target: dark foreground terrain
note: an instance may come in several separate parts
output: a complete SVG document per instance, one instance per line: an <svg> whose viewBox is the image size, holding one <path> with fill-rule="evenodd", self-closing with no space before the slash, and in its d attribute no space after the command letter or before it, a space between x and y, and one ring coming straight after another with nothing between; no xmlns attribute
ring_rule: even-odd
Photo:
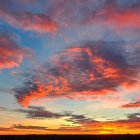
<svg viewBox="0 0 140 140"><path fill-rule="evenodd" d="M27 139L32 140L140 140L140 135L1 135L0 138L0 140L29 140Z"/></svg>

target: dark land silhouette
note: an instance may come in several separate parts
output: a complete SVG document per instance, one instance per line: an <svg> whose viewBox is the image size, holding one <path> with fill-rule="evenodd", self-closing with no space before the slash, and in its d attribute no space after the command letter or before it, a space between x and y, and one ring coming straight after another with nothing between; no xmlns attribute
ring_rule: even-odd
<svg viewBox="0 0 140 140"><path fill-rule="evenodd" d="M128 134L124 134L126 135L2 135L0 136L0 140L29 140L27 139L32 140L140 140L140 134L134 135Z"/></svg>

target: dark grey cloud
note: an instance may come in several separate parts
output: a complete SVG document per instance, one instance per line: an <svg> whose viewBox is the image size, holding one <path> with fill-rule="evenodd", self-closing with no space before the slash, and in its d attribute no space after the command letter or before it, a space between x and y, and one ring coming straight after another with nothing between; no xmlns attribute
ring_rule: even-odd
<svg viewBox="0 0 140 140"><path fill-rule="evenodd" d="M27 126L19 124L14 124L9 128L14 129L27 129L25 130L30 129L35 130L33 129L38 130L47 130L47 127L35 126Z"/></svg>
<svg viewBox="0 0 140 140"><path fill-rule="evenodd" d="M128 120L131 121L136 121L140 122L140 113L132 113L134 114L129 114L128 116Z"/></svg>
<svg viewBox="0 0 140 140"><path fill-rule="evenodd" d="M71 115L71 117L67 119L66 120L66 121L71 122L75 124L82 124L87 123L91 123L98 122L92 118L88 118L84 115Z"/></svg>
<svg viewBox="0 0 140 140"><path fill-rule="evenodd" d="M134 113L128 114L126 115L127 119L121 120L117 120L117 122L140 122L140 113L138 112L139 113Z"/></svg>
<svg viewBox="0 0 140 140"><path fill-rule="evenodd" d="M29 108L27 109L20 109L12 110L18 112L23 113L25 114L27 118L36 119L52 119L63 118L67 117L66 118L65 120L69 122L76 123L74 124L83 123L87 123L98 122L96 121L92 118L90 118L84 115L85 114L77 115L79 114L75 114L72 112L65 111L58 113L54 113L50 111L47 111L44 107L36 106L29 106Z"/></svg>
<svg viewBox="0 0 140 140"><path fill-rule="evenodd" d="M24 113L25 114L27 118L36 119L52 119L64 117L64 115L60 113L55 113L45 110L45 108L41 107L37 107L31 106L27 109L19 109L13 110L17 112Z"/></svg>
<svg viewBox="0 0 140 140"><path fill-rule="evenodd" d="M48 127L35 126L31 126L25 125L27 126L20 124L14 124L10 127L0 127L0 131L16 131L17 133L17 129L20 130L20 129L24 129L25 131L28 130L40 130L38 131L44 130L48 130ZM32 131L27 131L30 132Z"/></svg>

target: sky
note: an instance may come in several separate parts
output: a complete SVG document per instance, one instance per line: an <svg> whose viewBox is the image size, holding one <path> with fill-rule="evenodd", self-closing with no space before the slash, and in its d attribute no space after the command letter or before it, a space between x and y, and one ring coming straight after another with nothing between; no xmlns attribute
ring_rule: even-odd
<svg viewBox="0 0 140 140"><path fill-rule="evenodd" d="M0 135L19 134L110 134L140 134L140 56L140 0L0 0Z"/></svg>

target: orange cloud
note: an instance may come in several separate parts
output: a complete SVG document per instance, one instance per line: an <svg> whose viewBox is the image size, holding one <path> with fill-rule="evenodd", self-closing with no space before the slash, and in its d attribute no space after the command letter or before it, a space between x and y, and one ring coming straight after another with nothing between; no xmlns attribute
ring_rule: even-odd
<svg viewBox="0 0 140 140"><path fill-rule="evenodd" d="M1 32L0 35L0 70L6 68L11 68L15 66L16 66L17 68L22 61L24 56L25 57L30 57L32 56L31 51L30 49L26 48L24 48L24 49L19 46L11 37L12 34L4 33Z"/></svg>
<svg viewBox="0 0 140 140"><path fill-rule="evenodd" d="M140 101L136 101L138 102L132 102L121 106L120 108L128 108L126 109L131 108L140 108Z"/></svg>
<svg viewBox="0 0 140 140"><path fill-rule="evenodd" d="M122 44L102 42L98 43L97 42L93 42L81 47L72 47L65 50L55 55L47 65L47 67L43 67L43 70L39 69L37 73L33 74L34 79L29 80L30 85L25 85L21 88L17 88L13 91L17 94L16 95L18 102L23 106L27 107L33 101L38 100L44 98L48 99L53 98L57 99L57 97L62 98L68 98L76 100L90 99L95 100L97 95L105 95L114 92L118 91L118 87L125 87L125 88L133 86L138 83L137 79L138 75L137 66L137 62L136 65L127 63L127 56L130 57L130 54L126 52ZM132 55L137 57L137 53Z"/></svg>

